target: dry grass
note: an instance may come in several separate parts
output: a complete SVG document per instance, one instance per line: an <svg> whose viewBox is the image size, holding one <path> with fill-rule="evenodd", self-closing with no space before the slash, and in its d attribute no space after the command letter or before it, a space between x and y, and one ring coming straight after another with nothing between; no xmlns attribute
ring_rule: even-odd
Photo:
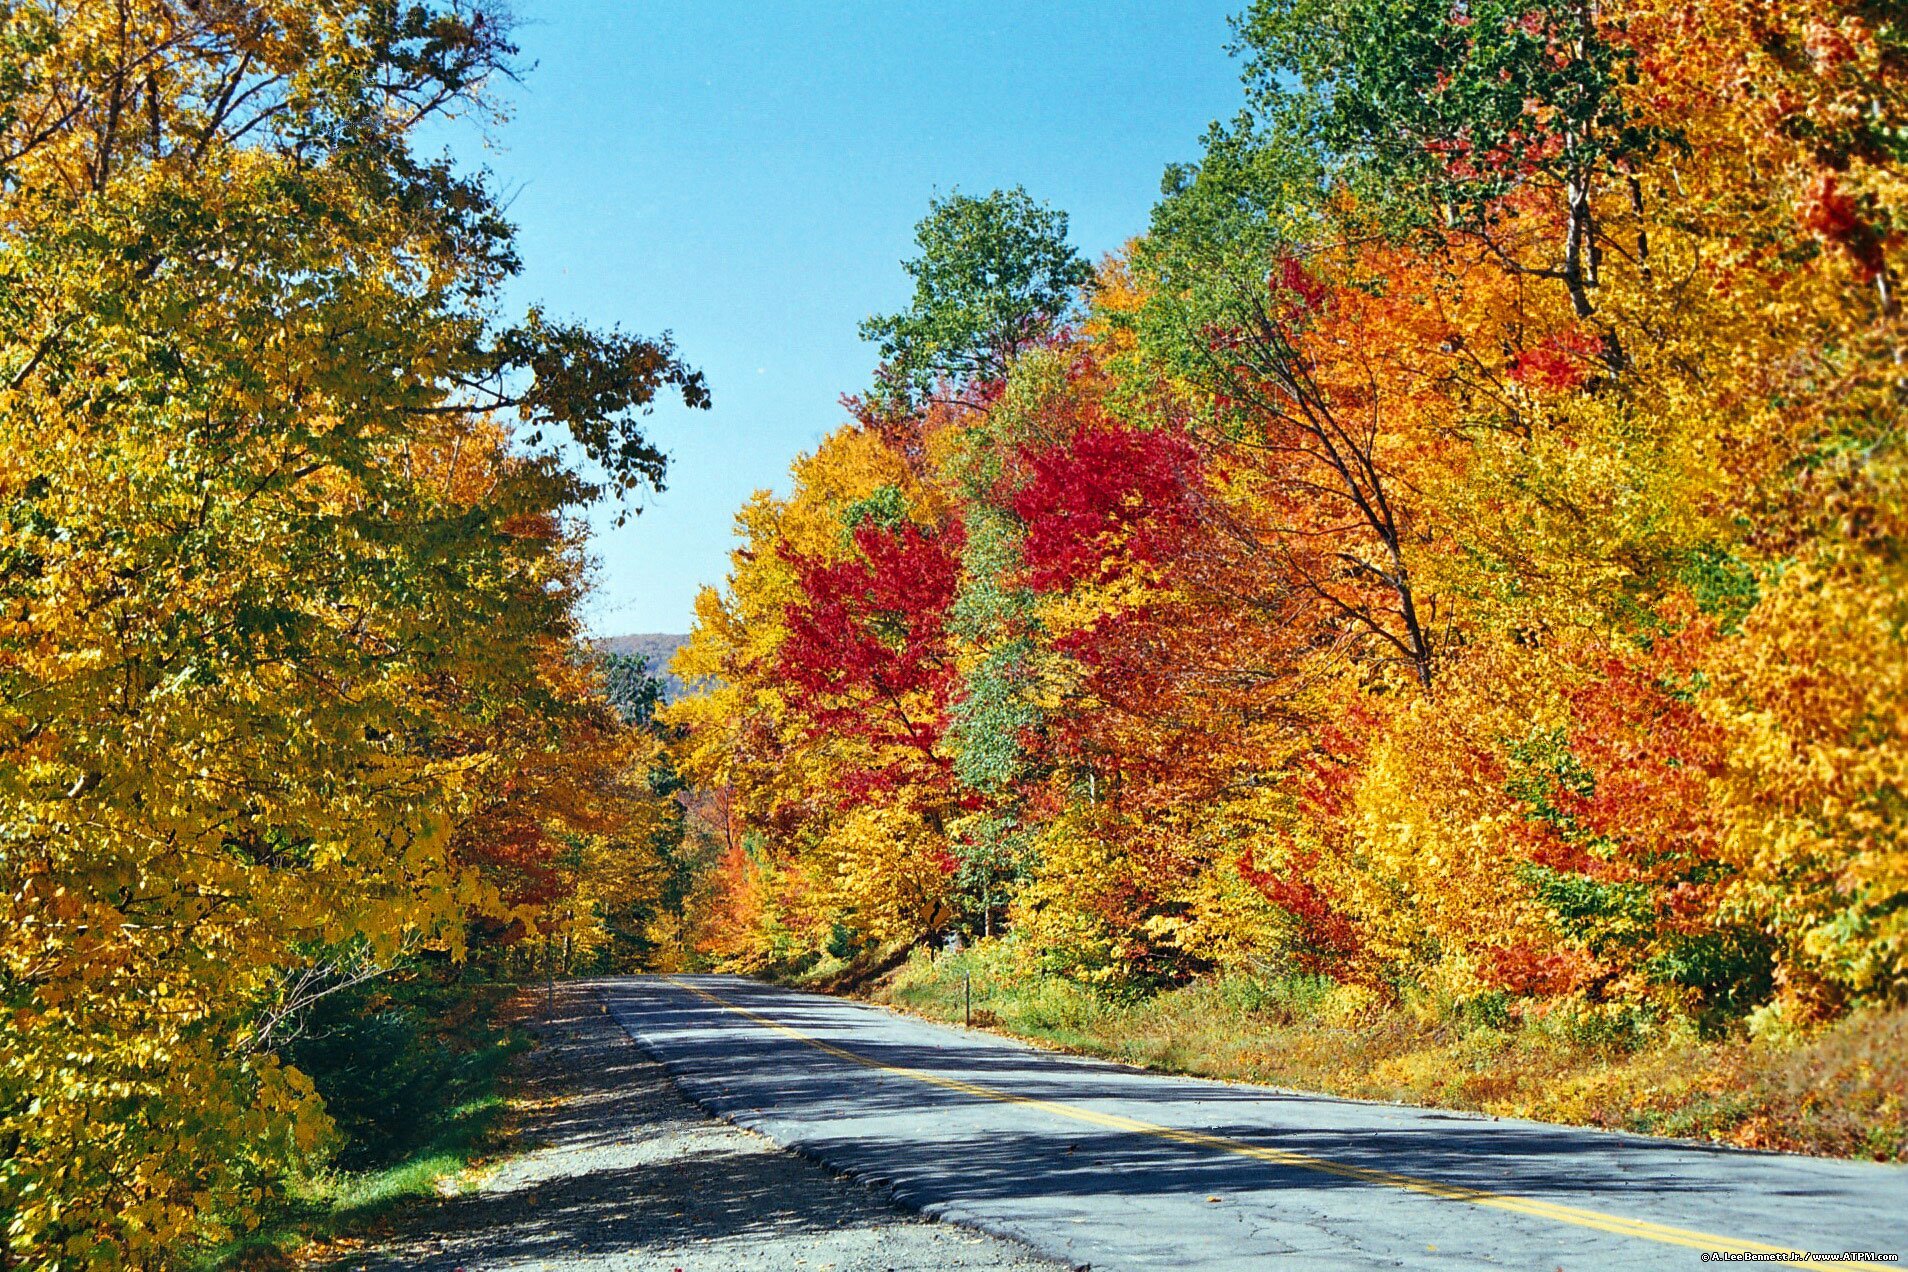
<svg viewBox="0 0 1908 1272"><path fill-rule="evenodd" d="M1705 1040L1686 1022L1659 1023L1635 1014L1562 1009L1522 1018L1502 1004L1384 1004L1366 992L1304 977L1272 982L1234 976L1132 1000L1112 998L1059 978L1027 976L1016 968L1011 950L997 943L933 962L918 954L869 990L871 998L939 1020L961 1019L963 976L972 976L975 1023L1060 1048L1164 1070L1325 1092L1839 1157L1908 1161L1908 1008L1858 1014L1807 1037L1752 1038L1743 1033Z"/></svg>

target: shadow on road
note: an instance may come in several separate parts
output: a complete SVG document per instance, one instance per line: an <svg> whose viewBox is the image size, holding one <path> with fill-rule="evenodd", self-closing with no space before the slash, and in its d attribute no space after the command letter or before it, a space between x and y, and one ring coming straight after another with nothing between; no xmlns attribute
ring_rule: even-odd
<svg viewBox="0 0 1908 1272"><path fill-rule="evenodd" d="M523 1154L506 1162L482 1190L418 1207L401 1215L376 1249L337 1261L334 1269L488 1269L515 1267L793 1267L793 1251L828 1250L839 1267L874 1266L854 1257L862 1248L894 1251L902 1268L984 1267L1041 1268L1018 1247L918 1222L860 1188L831 1178L822 1168L709 1117L683 1100L663 1071L614 1024L595 995L580 987L560 987L555 1016L529 1020L542 1044L527 1057L517 1095L523 1104L514 1146Z"/></svg>
<svg viewBox="0 0 1908 1272"><path fill-rule="evenodd" d="M1721 1171L1691 1170L1692 1163L1753 1160L1729 1149L1562 1126L1528 1124L1160 1075L1024 1047L987 1034L967 1034L899 1020L891 1030L871 1025L871 1010L730 977L694 978L729 1003L760 1014L883 1067L920 1070L1028 1098L1114 1112L1337 1163L1487 1191L1502 1189L1579 1204L1619 1193L1695 1197L1733 1185ZM666 985L622 980L600 984L599 991L639 1011L644 1034L656 1040L679 1080L710 1107L725 1113L766 1109L799 1132L804 1150L844 1148L869 1175L941 1175L962 1198L1173 1196L1331 1189L1371 1190L1366 1181L1094 1126L1058 1127L1050 1115L1029 1110L1026 1132L959 1128L980 1119L962 1114L988 1101L827 1054L785 1035L750 1029L741 1046L736 1015ZM1797 1200L1837 1195L1837 1180L1793 1175L1771 1183L1770 1195ZM924 1169L920 1114L945 1130ZM851 1119L862 1133L830 1137L827 1124ZM1282 1106L1302 1106L1304 1118L1281 1118Z"/></svg>

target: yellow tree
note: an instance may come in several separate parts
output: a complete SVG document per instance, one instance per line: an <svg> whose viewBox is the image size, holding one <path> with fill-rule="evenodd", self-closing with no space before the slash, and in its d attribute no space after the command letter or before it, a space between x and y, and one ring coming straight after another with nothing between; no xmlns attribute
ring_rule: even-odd
<svg viewBox="0 0 1908 1272"><path fill-rule="evenodd" d="M48 0L9 7L0 54L0 889L0 1212L12 1261L35 1267L162 1263L218 1219L244 1223L276 1172L325 1131L309 1083L273 1058L273 1027L299 993L429 944L458 953L464 915L501 894L472 847L505 831L497 816L571 727L589 727L588 694L563 670L580 563L560 515L594 492L540 445L552 428L574 437L621 488L657 478L662 458L641 437L640 411L667 386L703 403L702 383L664 343L492 316L495 286L515 267L508 230L482 183L411 155L408 137L434 113L479 104L483 81L512 54L500 14L487 5Z"/></svg>
<svg viewBox="0 0 1908 1272"><path fill-rule="evenodd" d="M785 666L792 624L815 599L807 586L816 574L857 562L856 528L873 517L926 530L944 517L944 502L921 478L908 454L873 427L857 424L840 429L792 466L793 492L785 501L760 491L737 516L738 538L726 587L699 595L696 626L673 666L698 692L664 711L664 720L685 730L680 763L686 777L711 795L723 818L722 887L733 895L721 905L720 955L744 966L816 949L854 896L861 896L886 932L920 882L910 870L892 877L846 844L877 844L888 860L910 860L902 844L920 836L889 817L845 821L844 775L924 758L922 747L905 740L889 747L818 721L816 704L829 695L800 691ZM877 715L896 709L885 700L869 707Z"/></svg>

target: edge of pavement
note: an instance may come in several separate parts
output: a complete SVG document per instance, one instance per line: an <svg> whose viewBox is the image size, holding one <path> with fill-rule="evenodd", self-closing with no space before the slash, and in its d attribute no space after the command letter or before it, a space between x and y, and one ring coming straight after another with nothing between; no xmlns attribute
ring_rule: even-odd
<svg viewBox="0 0 1908 1272"><path fill-rule="evenodd" d="M643 1051L655 1059L683 1095L700 1108L824 1166L834 1174L857 1181L905 1207L931 1218L1012 1240L1061 1265L1080 1269L1075 1252L1051 1246L1039 1234L1021 1231L1017 1225L996 1215L988 1221L956 1199L930 1201L922 1195L929 1186L867 1173L849 1161L837 1160L842 1152L824 1138L819 1144L807 1141L800 1126L749 1104L732 1094L719 1079L696 1073L687 1066L659 1054L612 1008L625 1034ZM1685 1151L1700 1150L1704 1156L1723 1157L1742 1155L1765 1159L1788 1159L1830 1167L1853 1168L1862 1173L1875 1172L1893 1173L1900 1169L1886 1164L1757 1150L1602 1128L1574 1126L1456 1111L1435 1110L1442 1117L1530 1126L1534 1129L1588 1131L1608 1139L1662 1147L1673 1145ZM1563 1207L1577 1215L1563 1222L1612 1232L1607 1223L1624 1224L1621 1234L1686 1246L1722 1241L1727 1249L1729 1238L1649 1221L1633 1221L1600 1212ZM723 999L672 978L658 977L658 981L686 994L703 998L800 1039L806 1036L747 1009L728 1005ZM1292 1092L1305 1098L1337 1103L1387 1106L1423 1112L1427 1106L1376 1100L1362 1100L1322 1093ZM989 1030L980 1032L1015 1049L1057 1057L1068 1054ZM1517 1211L1545 1205L1516 1195L1495 1196L1477 1203ZM1381 1181L1441 1196L1448 1195L1434 1181L1401 1177ZM1200 1085L1214 1080L1190 1075L1167 1075L1143 1067L1114 1063L1109 1066ZM864 1007L881 1007L888 1016L923 1024L945 1025L912 1013L848 998ZM994 1094L960 1082L922 1075L922 1080L980 1094ZM1300 1163L1338 1174L1365 1172L1309 1161ZM838 998L782 986L765 986L782 989L796 997ZM821 1049L853 1060L858 1057L829 1045L805 1039ZM1282 1089L1220 1080L1214 1085L1243 1086L1271 1093ZM1767 1252L1788 1247L1763 1244L1761 1238L1747 1243L1748 1248ZM590 982L591 991L603 1002L606 982ZM1630 1232L1631 1227L1649 1228L1657 1232ZM1266 1154L1248 1149L1245 1155L1257 1157ZM914 1075L913 1070L897 1069L897 1074ZM1168 1134L1166 1138L1187 1139L1184 1135ZM860 1061L883 1070L889 1066ZM1084 1063L1106 1063L1097 1057Z"/></svg>
<svg viewBox="0 0 1908 1272"><path fill-rule="evenodd" d="M1024 1233L984 1221L981 1216L957 1202L926 1199L920 1186L868 1172L793 1134L776 1135L769 1128L782 1124L740 1103L716 1083L689 1072L685 1065L658 1052L618 1014L605 997L601 980L592 979L579 984L602 1003L629 1041L660 1067L683 1097L705 1113L767 1139L781 1149L818 1164L839 1178L852 1181L901 1207L930 1219L1022 1245L1039 1257L1074 1272L1089 1272L1090 1266L1045 1245Z"/></svg>
<svg viewBox="0 0 1908 1272"><path fill-rule="evenodd" d="M1012 1032L994 1025L961 1026L899 1004L878 1001L853 993L839 993L765 980L756 982L797 993L850 1002L903 1019L975 1034L983 1034L1008 1045L1046 1054L1177 1081L1204 1083L1328 1102L1430 1112L1443 1118L1576 1131L1653 1146L1671 1145L1716 1155L1777 1158L1811 1162L1834 1163L1881 1171L1896 1171L1908 1179L1908 1162L1875 1161L1868 1158L1729 1144L1691 1136L1653 1133L1615 1126L1492 1113L1420 1101L1356 1095L1190 1071L1132 1061Z"/></svg>

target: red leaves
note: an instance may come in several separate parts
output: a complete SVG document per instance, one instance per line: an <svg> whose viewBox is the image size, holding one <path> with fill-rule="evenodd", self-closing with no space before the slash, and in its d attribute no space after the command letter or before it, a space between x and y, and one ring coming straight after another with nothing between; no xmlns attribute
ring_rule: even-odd
<svg viewBox="0 0 1908 1272"><path fill-rule="evenodd" d="M786 608L787 638L780 649L779 672L795 691L791 700L821 728L879 743L904 745L929 758L944 722L946 700L953 674L944 622L958 582L959 526L931 534L910 522L891 527L864 524L853 533L856 556L838 562L820 562L789 554L799 571L803 600Z"/></svg>
<svg viewBox="0 0 1908 1272"><path fill-rule="evenodd" d="M788 606L789 637L782 648L782 669L796 685L812 694L838 693L859 686L890 694L907 693L930 684L946 642L942 624L958 575L949 535L931 536L910 522L894 528L863 525L853 533L858 556L837 563L817 562L795 557L805 601Z"/></svg>
<svg viewBox="0 0 1908 1272"><path fill-rule="evenodd" d="M1588 379L1601 354L1601 343L1593 334L1572 330L1545 337L1535 348L1520 350L1511 358L1508 375L1512 380L1528 388L1555 391L1575 390Z"/></svg>
<svg viewBox="0 0 1908 1272"><path fill-rule="evenodd" d="M1841 188L1836 174L1824 171L1818 174L1798 207L1798 217L1804 227L1826 241L1847 251L1855 261L1864 282L1871 281L1882 274L1886 265L1881 237L1863 214L1857 199Z"/></svg>
<svg viewBox="0 0 1908 1272"><path fill-rule="evenodd" d="M1275 274L1276 289L1296 299L1303 311L1309 313L1316 312L1322 308L1328 296L1326 285L1316 279L1297 258L1285 257Z"/></svg>
<svg viewBox="0 0 1908 1272"><path fill-rule="evenodd" d="M1681 640L1664 640L1652 655L1606 660L1597 679L1571 692L1568 752L1575 777L1553 779L1543 798L1548 811L1523 822L1516 831L1528 861L1606 881L1652 881L1667 887L1718 854L1720 833L1711 786L1724 765L1727 748L1724 732L1679 685L1689 684L1708 627L1699 627ZM1676 902L1685 912L1698 901L1685 890Z"/></svg>
<svg viewBox="0 0 1908 1272"><path fill-rule="evenodd" d="M1168 558L1194 524L1190 493L1198 482L1196 454L1183 438L1165 432L1136 430L1090 420L1083 421L1065 447L1023 452L1021 459L1032 476L1012 498L1012 508L1027 526L1024 553L1028 583L1037 590L1058 591L1077 584L1105 582L1119 573L1123 562L1155 564Z"/></svg>
<svg viewBox="0 0 1908 1272"><path fill-rule="evenodd" d="M1593 795L1560 794L1560 805L1593 834L1623 842L1639 858L1671 851L1684 856L1706 857L1715 853L1717 832L1710 814L1709 785L1726 751L1721 727L1706 719L1695 704L1671 691L1665 682L1677 669L1612 663L1606 667L1603 683L1575 694L1574 713L1579 721L1572 749L1598 777Z"/></svg>
<svg viewBox="0 0 1908 1272"><path fill-rule="evenodd" d="M1358 933L1349 919L1333 907L1327 894L1306 873L1316 862L1316 854L1296 853L1284 871L1275 872L1256 868L1249 853L1241 853L1235 863L1241 877L1292 918L1299 930L1298 955L1305 970L1320 971L1345 956L1356 952L1359 947Z"/></svg>
<svg viewBox="0 0 1908 1272"><path fill-rule="evenodd" d="M1339 704L1337 721L1320 721L1314 728L1315 749L1298 760L1304 778L1298 788L1298 798L1308 817L1319 825L1341 825L1352 816L1357 782L1367 757L1370 738L1382 730L1381 714L1369 703L1353 698Z"/></svg>
<svg viewBox="0 0 1908 1272"><path fill-rule="evenodd" d="M1818 175L1799 209L1800 220L1806 228L1832 241L1844 242L1855 236L1863 226L1856 201L1841 189L1834 173L1824 172Z"/></svg>

